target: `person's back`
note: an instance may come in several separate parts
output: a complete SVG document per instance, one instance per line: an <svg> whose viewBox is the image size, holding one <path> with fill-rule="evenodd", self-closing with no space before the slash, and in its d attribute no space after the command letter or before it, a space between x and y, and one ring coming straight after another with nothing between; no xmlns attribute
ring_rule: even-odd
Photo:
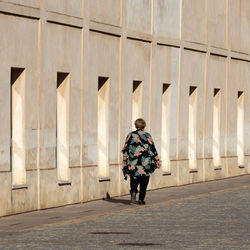
<svg viewBox="0 0 250 250"><path fill-rule="evenodd" d="M130 181L131 191L130 189L131 197L131 202L136 203L136 193L138 192L137 188L140 183L140 187L139 204L145 204L144 199L146 194L146 190L149 180L150 175L155 169L160 167L160 163L158 155L154 143L150 134L144 131L146 123L143 119L136 119L135 124L137 130L132 132L128 134L123 150L123 171L126 175L127 172L130 176Z"/></svg>

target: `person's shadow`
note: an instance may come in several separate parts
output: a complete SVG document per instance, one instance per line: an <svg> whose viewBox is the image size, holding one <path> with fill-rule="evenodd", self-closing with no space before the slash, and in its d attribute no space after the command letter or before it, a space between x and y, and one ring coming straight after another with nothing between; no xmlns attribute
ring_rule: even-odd
<svg viewBox="0 0 250 250"><path fill-rule="evenodd" d="M131 204L130 200L122 199L117 199L111 198L108 192L106 194L106 198L104 198L102 199L108 202L116 203L120 203L126 205L131 205Z"/></svg>

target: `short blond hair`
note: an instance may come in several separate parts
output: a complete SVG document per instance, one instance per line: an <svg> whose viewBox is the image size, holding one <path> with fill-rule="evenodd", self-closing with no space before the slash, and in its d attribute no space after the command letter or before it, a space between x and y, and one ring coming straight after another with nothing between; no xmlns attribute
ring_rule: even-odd
<svg viewBox="0 0 250 250"><path fill-rule="evenodd" d="M140 118L138 120L137 118L134 124L137 130L138 129L142 129L142 130L146 127L146 123L144 119Z"/></svg>

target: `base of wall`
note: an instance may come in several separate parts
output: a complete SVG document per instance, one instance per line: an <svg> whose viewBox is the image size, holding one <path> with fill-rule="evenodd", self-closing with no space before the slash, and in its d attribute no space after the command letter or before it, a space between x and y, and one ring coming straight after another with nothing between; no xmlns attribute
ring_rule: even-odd
<svg viewBox="0 0 250 250"><path fill-rule="evenodd" d="M124 180L123 174L120 166L110 166L110 178L105 178L105 180L100 182L100 178L98 178L98 171L97 167L85 168L75 168L71 169L71 175L72 179L70 182L58 184L56 169L43 170L40 174L40 206L38 209L38 192L36 182L37 175L35 170L27 174L27 185L23 188L12 189L11 180L11 173L6 173L0 176L0 182L4 185L0 192L2 199L0 206L1 216L21 213L31 211L80 203L106 198L107 193L112 197L117 197L129 194L130 184L130 180ZM226 158L219 170L215 170L212 162L200 160L198 167L195 171L190 170L187 161L176 162L172 164L170 171L165 175L161 170L157 170L151 175L148 190L152 190L201 182L212 181L249 174L249 168L247 162L244 168L237 166L236 162ZM82 179L80 175L82 171Z"/></svg>

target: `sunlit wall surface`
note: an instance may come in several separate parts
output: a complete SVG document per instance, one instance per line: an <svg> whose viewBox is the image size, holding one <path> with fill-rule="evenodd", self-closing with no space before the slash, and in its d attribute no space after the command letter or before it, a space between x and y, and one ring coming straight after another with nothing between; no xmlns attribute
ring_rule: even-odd
<svg viewBox="0 0 250 250"><path fill-rule="evenodd" d="M250 1L243 0L83 0L1 0L0 5L0 95L0 143L0 216L10 214L103 198L107 192L113 197L129 193L129 182L124 181L121 169L121 151L127 135L134 127L134 119L141 117L147 121L146 130L151 133L162 162L162 168L154 173L150 180L149 189L153 189L211 180L250 173L250 105L249 101L250 71Z"/></svg>

